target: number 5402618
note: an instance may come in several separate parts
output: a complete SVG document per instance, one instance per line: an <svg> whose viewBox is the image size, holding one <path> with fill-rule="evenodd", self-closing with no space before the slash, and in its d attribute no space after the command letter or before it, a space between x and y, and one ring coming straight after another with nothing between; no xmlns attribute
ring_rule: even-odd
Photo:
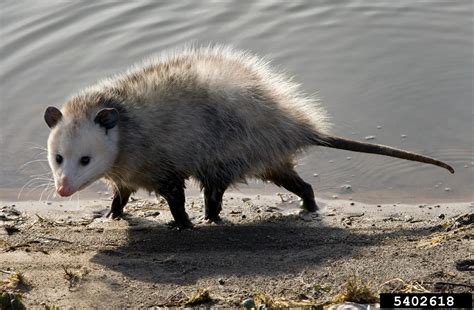
<svg viewBox="0 0 474 310"><path fill-rule="evenodd" d="M383 308L453 308L472 308L473 303L472 301L472 293L382 293L380 296L380 307Z"/></svg>
<svg viewBox="0 0 474 310"><path fill-rule="evenodd" d="M450 307L454 306L454 296L418 296L412 295L410 296L394 296L394 303L393 305L397 307L401 306L412 307L430 307L428 306L435 307Z"/></svg>

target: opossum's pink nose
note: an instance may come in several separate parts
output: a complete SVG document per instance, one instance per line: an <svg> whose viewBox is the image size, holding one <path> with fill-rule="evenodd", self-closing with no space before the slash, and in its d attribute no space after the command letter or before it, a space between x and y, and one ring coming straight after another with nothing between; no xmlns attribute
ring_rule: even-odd
<svg viewBox="0 0 474 310"><path fill-rule="evenodd" d="M73 194L74 192L71 186L70 186L66 177L63 177L61 181L60 185L57 190L58 194L63 197L67 197Z"/></svg>
<svg viewBox="0 0 474 310"><path fill-rule="evenodd" d="M58 194L63 197L67 197L73 194L73 193L70 189L70 188L63 185L61 185L57 190Z"/></svg>

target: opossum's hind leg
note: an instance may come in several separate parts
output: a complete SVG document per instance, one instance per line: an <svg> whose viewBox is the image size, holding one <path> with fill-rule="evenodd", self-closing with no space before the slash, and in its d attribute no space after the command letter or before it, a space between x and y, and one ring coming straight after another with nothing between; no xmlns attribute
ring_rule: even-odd
<svg viewBox="0 0 474 310"><path fill-rule="evenodd" d="M272 182L276 185L282 187L295 194L301 198L303 202L302 208L310 212L314 212L318 210L318 207L314 199L314 193L311 185L305 182L297 173L293 168L292 164L288 164L271 171L262 176L263 180L268 180Z"/></svg>
<svg viewBox="0 0 474 310"><path fill-rule="evenodd" d="M111 217L112 219L116 219L120 217L123 213L123 209L124 207L127 203L132 192L130 190L121 188L122 189L115 190L111 208L106 217Z"/></svg>
<svg viewBox="0 0 474 310"><path fill-rule="evenodd" d="M188 228L192 228L193 226L185 210L185 206L184 179L170 179L158 185L156 192L163 197L164 197L168 204L171 212L175 222L171 224L174 226L179 230L182 230Z"/></svg>
<svg viewBox="0 0 474 310"><path fill-rule="evenodd" d="M227 187L228 186L204 185L205 209L205 219L211 222L219 222L220 218L219 214L222 209L222 201L223 195Z"/></svg>

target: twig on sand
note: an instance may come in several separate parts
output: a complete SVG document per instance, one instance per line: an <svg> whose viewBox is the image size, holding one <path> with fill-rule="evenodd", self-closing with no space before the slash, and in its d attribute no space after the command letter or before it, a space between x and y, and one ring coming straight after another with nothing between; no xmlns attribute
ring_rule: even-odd
<svg viewBox="0 0 474 310"><path fill-rule="evenodd" d="M474 285L465 284L461 283L447 282L441 282L437 281L433 282L429 281L423 281L424 284L439 285L444 285L459 286L466 287L472 289L474 289Z"/></svg>

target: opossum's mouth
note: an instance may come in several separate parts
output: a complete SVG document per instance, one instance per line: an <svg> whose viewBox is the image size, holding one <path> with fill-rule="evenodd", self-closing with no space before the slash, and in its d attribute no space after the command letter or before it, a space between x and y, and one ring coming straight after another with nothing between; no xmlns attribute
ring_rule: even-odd
<svg viewBox="0 0 474 310"><path fill-rule="evenodd" d="M63 185L60 185L60 186L56 188L57 193L62 197L69 197L78 192L84 189L94 182L97 179L92 179L84 183L77 189L70 190L68 191L63 189Z"/></svg>
<svg viewBox="0 0 474 310"><path fill-rule="evenodd" d="M80 186L76 191L80 191L84 189L93 183L98 179L100 178L93 178L88 181L84 183L82 183L84 184Z"/></svg>

